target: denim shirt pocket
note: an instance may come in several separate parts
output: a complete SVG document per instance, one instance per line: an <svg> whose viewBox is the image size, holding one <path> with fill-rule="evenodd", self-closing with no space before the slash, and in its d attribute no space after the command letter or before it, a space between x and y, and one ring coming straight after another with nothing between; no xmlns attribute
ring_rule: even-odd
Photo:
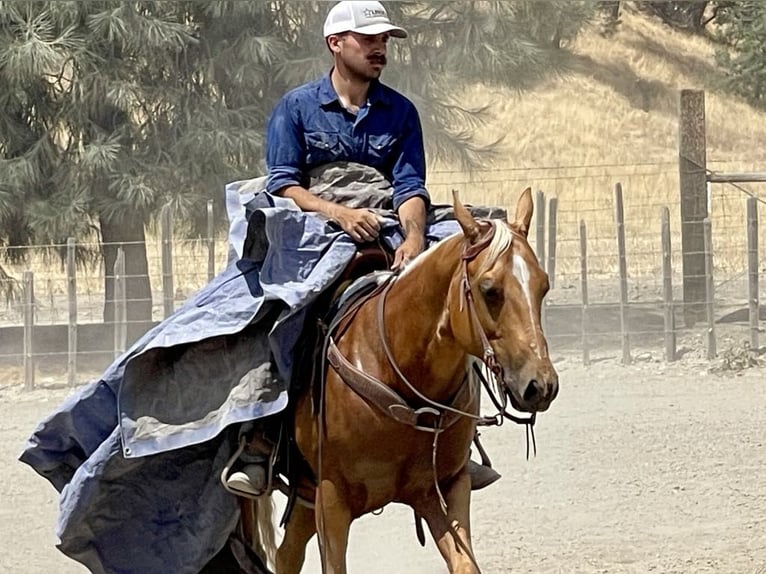
<svg viewBox="0 0 766 574"><path fill-rule="evenodd" d="M306 163L310 165L320 165L339 160L340 150L340 137L338 133L318 132L309 132L305 134L306 152L307 152Z"/></svg>
<svg viewBox="0 0 766 574"><path fill-rule="evenodd" d="M388 134L384 134L382 135L372 135L368 136L368 154L373 161L378 165L388 163L392 152L398 140L395 136Z"/></svg>

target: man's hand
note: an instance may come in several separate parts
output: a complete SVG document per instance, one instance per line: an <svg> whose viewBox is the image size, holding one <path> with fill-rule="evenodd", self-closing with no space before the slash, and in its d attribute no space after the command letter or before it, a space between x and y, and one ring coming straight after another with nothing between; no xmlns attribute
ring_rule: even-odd
<svg viewBox="0 0 766 574"><path fill-rule="evenodd" d="M425 247L425 238L421 235L414 234L414 235L407 237L401 245L397 249L395 253L394 261L391 269L396 270L405 266L414 258L424 251Z"/></svg>
<svg viewBox="0 0 766 574"><path fill-rule="evenodd" d="M355 209L339 205L335 205L330 214L331 219L335 221L343 230L351 236L354 241L361 243L374 241L378 236L380 229L380 223L377 215L366 209Z"/></svg>
<svg viewBox="0 0 766 574"><path fill-rule="evenodd" d="M349 208L320 198L312 194L306 189L296 185L281 189L277 194L293 200L303 211L320 213L335 222L358 243L374 241L378 236L380 229L380 223L377 216L369 210Z"/></svg>

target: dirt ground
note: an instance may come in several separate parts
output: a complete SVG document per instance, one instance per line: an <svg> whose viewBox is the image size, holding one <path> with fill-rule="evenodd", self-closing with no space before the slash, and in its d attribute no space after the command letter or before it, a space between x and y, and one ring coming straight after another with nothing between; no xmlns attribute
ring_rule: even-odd
<svg viewBox="0 0 766 574"><path fill-rule="evenodd" d="M722 375L709 372L709 363L691 358L671 366L649 359L630 367L620 366L617 353L604 355L586 369L575 355L561 356L556 362L561 378L561 394L549 412L540 417L537 429L538 457L525 461L524 429L510 425L484 432L483 439L503 479L493 487L475 494L473 504L474 544L483 572L574 573L766 573L766 368L750 368ZM44 389L23 393L19 386L0 383L0 572L19 574L61 573L72 574L86 571L56 551L53 531L57 513L57 495L49 484L16 459L33 427L67 395L65 389ZM418 574L447 572L431 542L425 549L418 547L409 510L391 506L378 517L368 517L354 524L350 546L350 572ZM304 572L319 572L314 544Z"/></svg>

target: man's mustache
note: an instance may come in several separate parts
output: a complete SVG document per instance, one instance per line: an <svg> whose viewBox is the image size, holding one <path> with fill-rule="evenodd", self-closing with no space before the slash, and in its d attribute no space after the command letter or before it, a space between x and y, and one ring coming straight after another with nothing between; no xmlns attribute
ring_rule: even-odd
<svg viewBox="0 0 766 574"><path fill-rule="evenodd" d="M374 55L367 57L369 62L384 65L388 64L387 63L387 58L386 56L381 54L382 55Z"/></svg>

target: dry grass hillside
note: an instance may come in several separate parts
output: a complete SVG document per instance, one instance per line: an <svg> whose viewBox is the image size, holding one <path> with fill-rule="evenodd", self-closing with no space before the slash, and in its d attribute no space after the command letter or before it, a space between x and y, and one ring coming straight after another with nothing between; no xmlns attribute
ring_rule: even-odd
<svg viewBox="0 0 766 574"><path fill-rule="evenodd" d="M713 58L714 47L707 40L674 31L657 20L632 12L626 12L616 36L608 39L601 36L595 26L574 43L570 72L526 93L478 87L466 96L467 102L493 102L496 117L487 134L487 140L501 135L505 136L502 165L478 174L451 173L446 166L434 166L429 184L439 200L447 200L449 189L457 187L470 202L512 205L519 190L529 185L559 199L557 275L574 283L580 268L578 230L581 218L588 226L591 271L612 275L617 265L613 211L613 189L616 181L624 185L629 273L636 279L643 277L651 284L661 268L659 235L661 206L669 206L671 213L675 270L680 272L677 147L677 108L680 88L706 89L708 168L719 171L746 171L766 168L766 153L757 144L766 140L766 113L756 111L734 97L714 92L714 79L718 73ZM717 185L712 188L715 264L721 279L738 274L745 266L744 192L730 185ZM742 186L757 193L757 185Z"/></svg>

